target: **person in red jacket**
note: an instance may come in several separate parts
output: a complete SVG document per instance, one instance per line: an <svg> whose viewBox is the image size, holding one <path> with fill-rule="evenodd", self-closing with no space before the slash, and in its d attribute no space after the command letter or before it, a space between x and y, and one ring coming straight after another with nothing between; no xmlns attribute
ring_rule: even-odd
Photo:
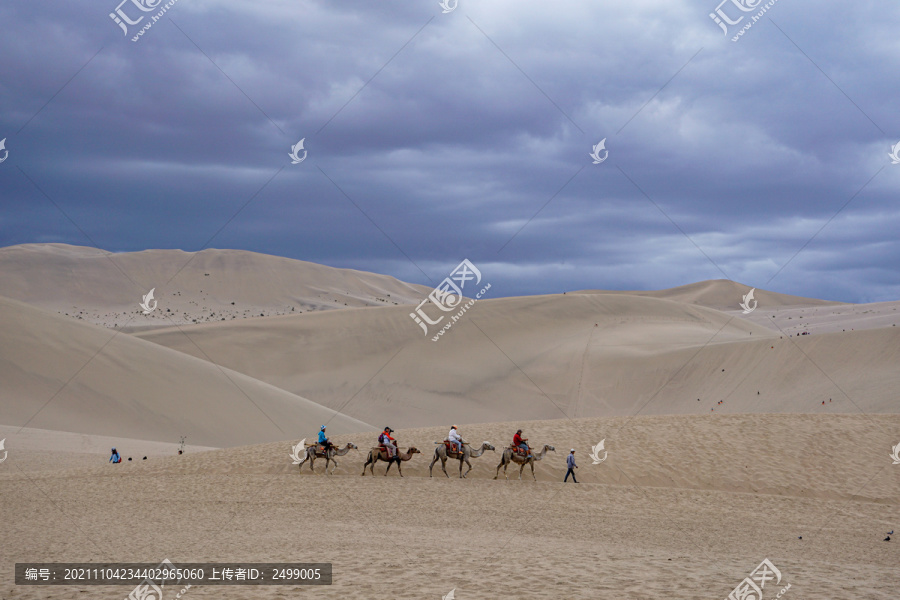
<svg viewBox="0 0 900 600"><path fill-rule="evenodd" d="M394 438L390 435L393 431L390 427L386 427L382 433L379 437L379 443L384 446L387 452L389 459L393 458L396 451L396 444Z"/></svg>
<svg viewBox="0 0 900 600"><path fill-rule="evenodd" d="M513 445L519 448L525 453L526 457L530 456L530 449L527 443L527 438L522 438L522 430L518 429L513 439Z"/></svg>

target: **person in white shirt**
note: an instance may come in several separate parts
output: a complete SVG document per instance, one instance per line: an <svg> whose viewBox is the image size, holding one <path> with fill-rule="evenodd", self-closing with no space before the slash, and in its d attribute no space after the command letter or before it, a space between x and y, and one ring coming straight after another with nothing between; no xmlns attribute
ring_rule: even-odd
<svg viewBox="0 0 900 600"><path fill-rule="evenodd" d="M462 448L463 440L458 432L456 425L453 425L448 435L448 439L454 447L456 452L461 452Z"/></svg>

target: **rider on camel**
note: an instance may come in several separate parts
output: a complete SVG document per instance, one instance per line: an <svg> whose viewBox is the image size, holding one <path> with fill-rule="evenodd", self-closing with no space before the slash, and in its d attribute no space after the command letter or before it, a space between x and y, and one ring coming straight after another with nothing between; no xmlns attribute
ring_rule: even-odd
<svg viewBox="0 0 900 600"><path fill-rule="evenodd" d="M390 435L393 431L390 427L386 427L379 437L379 442L386 450L389 459L393 458L397 447L394 439Z"/></svg>
<svg viewBox="0 0 900 600"><path fill-rule="evenodd" d="M527 438L522 438L522 430L518 429L513 439L513 446L523 451L526 457L531 457L530 449L527 443Z"/></svg>
<svg viewBox="0 0 900 600"><path fill-rule="evenodd" d="M448 435L447 439L451 444L451 450L458 453L462 451L462 447L464 442L459 433L456 425L453 425Z"/></svg>
<svg viewBox="0 0 900 600"><path fill-rule="evenodd" d="M318 437L318 444L323 445L323 453L327 454L328 449L334 445L331 442L327 437L325 431L327 425L322 425L319 432Z"/></svg>

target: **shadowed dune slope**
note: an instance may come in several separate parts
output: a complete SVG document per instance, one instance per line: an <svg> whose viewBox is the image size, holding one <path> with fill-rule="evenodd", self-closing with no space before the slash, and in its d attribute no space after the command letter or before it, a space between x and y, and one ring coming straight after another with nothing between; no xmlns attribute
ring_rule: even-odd
<svg viewBox="0 0 900 600"><path fill-rule="evenodd" d="M192 444L219 447L284 439L328 421L334 432L364 431L372 427L298 396L253 378L124 334L57 316L0 296L0 413L3 425L20 426L27 422L29 427L141 439L175 442L184 434Z"/></svg>
<svg viewBox="0 0 900 600"><path fill-rule="evenodd" d="M511 416L534 419L642 414L682 414L792 412L899 412L895 391L900 383L900 333L894 328L795 338L783 337L765 327L713 309L661 299L615 294L573 294L478 301L437 343L422 335L405 306L354 310L146 332L140 337L196 356L200 347L212 360L374 424L410 427L433 425L460 420L468 422L508 421Z"/></svg>

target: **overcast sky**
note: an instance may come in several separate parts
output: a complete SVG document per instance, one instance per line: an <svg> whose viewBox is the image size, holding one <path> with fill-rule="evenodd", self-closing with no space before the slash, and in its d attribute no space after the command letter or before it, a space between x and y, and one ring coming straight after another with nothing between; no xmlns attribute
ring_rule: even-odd
<svg viewBox="0 0 900 600"><path fill-rule="evenodd" d="M9 155L0 165L0 245L59 241L111 250L237 248L388 274L423 285L436 285L465 257L492 283L491 297L585 289L659 289L721 277L785 293L856 302L900 299L900 168L888 155L900 139L900 6L894 3L778 0L754 23L751 18L766 6L757 0L728 0L719 10L732 24L726 35L711 17L718 0L461 1L446 14L437 1L178 0L134 42L132 38L165 6L157 0L28 0L0 4L0 132ZM307 158L295 165L288 155L302 137ZM601 164L592 164L591 148L605 138ZM131 22L126 32L109 16L118 9Z"/></svg>

